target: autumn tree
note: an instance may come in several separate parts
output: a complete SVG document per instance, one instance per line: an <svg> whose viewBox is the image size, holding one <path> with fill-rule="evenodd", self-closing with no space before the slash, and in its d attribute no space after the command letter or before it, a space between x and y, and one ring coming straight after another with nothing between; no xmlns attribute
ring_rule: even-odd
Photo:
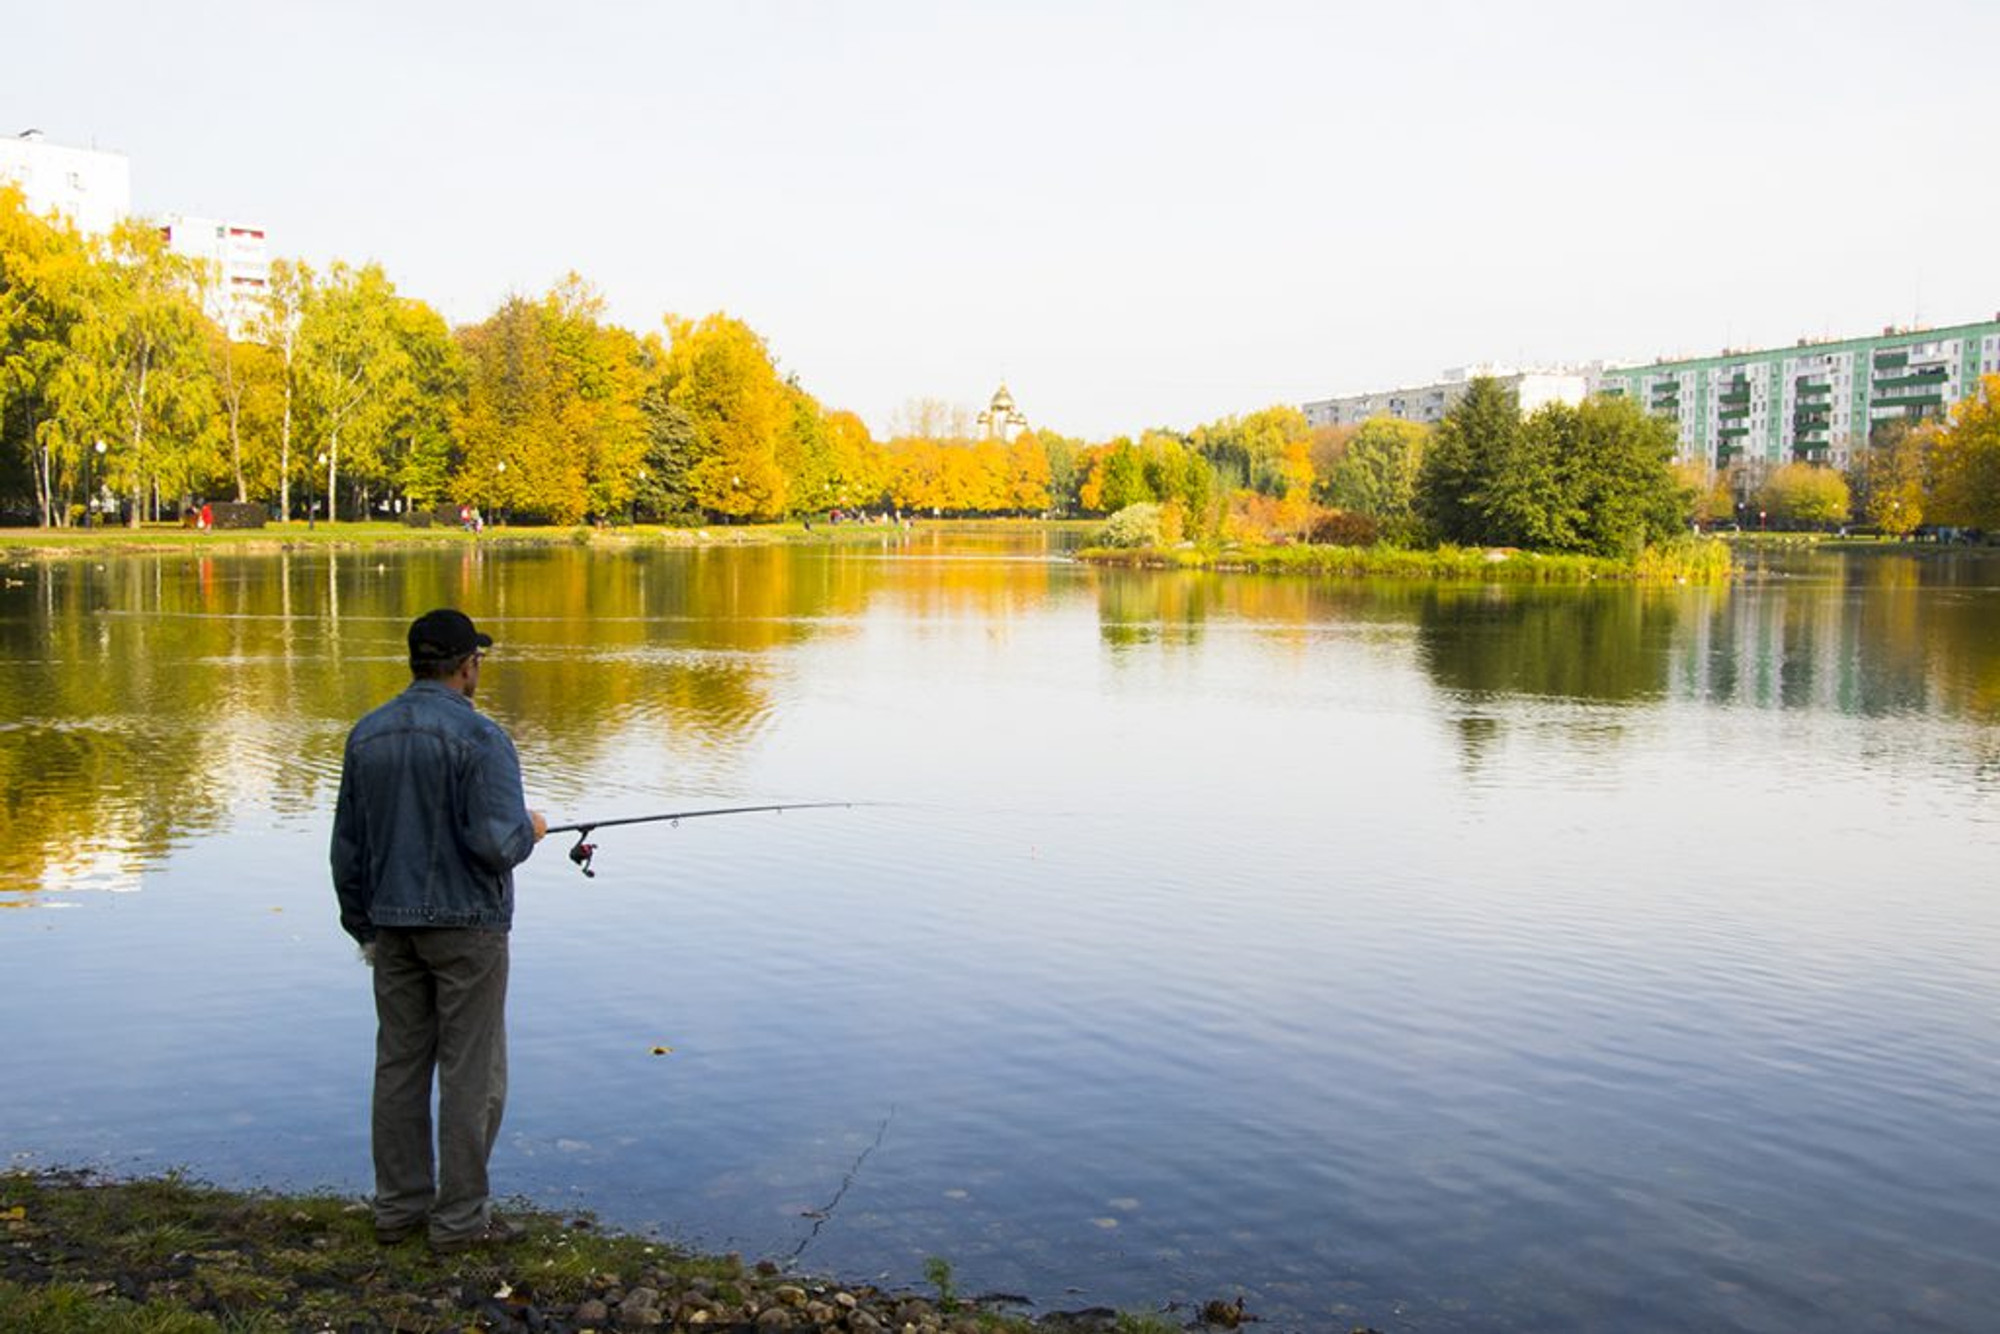
<svg viewBox="0 0 2000 1334"><path fill-rule="evenodd" d="M851 504L868 505L880 501L885 489L885 460L880 448L872 438L867 426L859 416L849 411L838 411L827 416L825 424L830 470L828 480L834 504L844 509Z"/></svg>
<svg viewBox="0 0 2000 1334"><path fill-rule="evenodd" d="M103 456L104 482L131 498L130 523L136 528L149 508L157 515L161 495L183 494L204 477L215 461L202 457L216 423L213 383L205 354L208 323L196 304L190 261L169 251L157 227L137 219L119 223L99 245L99 260L85 273L85 297L69 336L69 352L50 377L63 434L72 451L102 437L110 446Z"/></svg>
<svg viewBox="0 0 2000 1334"><path fill-rule="evenodd" d="M740 321L718 312L697 322L673 316L667 322L670 338L665 364L669 401L687 413L695 428L696 449L688 474L692 492L701 510L730 519L775 519L787 512L789 483L777 460L781 437L793 424L794 405L761 337Z"/></svg>
<svg viewBox="0 0 2000 1334"><path fill-rule="evenodd" d="M280 515L288 522L292 514L290 493L293 470L292 455L302 402L300 398L299 336L304 310L313 299L318 280L310 267L301 262L280 259L272 261L267 284L258 311L251 321L249 336L268 350L269 386L275 405L275 481Z"/></svg>
<svg viewBox="0 0 2000 1334"><path fill-rule="evenodd" d="M2000 376L1984 376L1976 392L1955 406L1946 425L1932 436L1930 443L1933 485L1928 517L1934 523L2000 531Z"/></svg>
<svg viewBox="0 0 2000 1334"><path fill-rule="evenodd" d="M32 215L19 188L0 179L0 488L15 495L31 491L42 526L69 522L68 496L102 479L82 476L92 468L91 439L64 432L56 421L51 392L57 369L68 359L71 333L83 316L90 257L80 236L63 220Z"/></svg>
<svg viewBox="0 0 2000 1334"><path fill-rule="evenodd" d="M1333 480L1359 429L1355 424L1330 424L1312 427L1309 438L1309 451L1314 477L1314 499L1329 504L1339 504L1332 494Z"/></svg>
<svg viewBox="0 0 2000 1334"><path fill-rule="evenodd" d="M1848 518L1850 507L1849 487L1838 471L1818 464L1794 462L1773 469L1758 494L1758 503L1770 516L1783 522L1812 526L1827 526L1843 522Z"/></svg>
<svg viewBox="0 0 2000 1334"><path fill-rule="evenodd" d="M1705 462L1694 460L1681 460L1673 463L1670 469L1676 491L1685 497L1689 519L1697 524L1711 524L1732 517L1734 512L1734 498L1727 469L1713 469Z"/></svg>
<svg viewBox="0 0 2000 1334"><path fill-rule="evenodd" d="M784 384L791 411L789 421L779 433L775 453L779 468L788 479L789 510L795 513L807 513L832 507L836 466L833 456L833 443L821 404L792 378Z"/></svg>
<svg viewBox="0 0 2000 1334"><path fill-rule="evenodd" d="M1005 507L1020 513L1040 513L1049 510L1053 505L1052 478L1049 460L1039 439L1031 433L1023 432L1007 445Z"/></svg>
<svg viewBox="0 0 2000 1334"><path fill-rule="evenodd" d="M391 418L390 403L398 379L408 373L409 355L397 333L397 293L379 265L372 263L357 269L337 260L323 280L305 292L300 314L295 370L324 473L324 494L329 519L335 518L340 475L344 463L366 480L384 476L382 448Z"/></svg>
<svg viewBox="0 0 2000 1334"><path fill-rule="evenodd" d="M1925 523L1928 493L1929 452L1939 433L1936 424L1927 423L1914 427L1906 421L1898 421L1895 429L1881 433L1871 445L1861 450L1852 467L1850 484L1859 518L1883 534L1903 538Z"/></svg>

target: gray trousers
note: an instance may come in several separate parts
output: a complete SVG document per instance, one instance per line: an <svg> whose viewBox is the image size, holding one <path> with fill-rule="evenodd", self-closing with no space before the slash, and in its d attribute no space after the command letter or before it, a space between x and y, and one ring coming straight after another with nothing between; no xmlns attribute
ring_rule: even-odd
<svg viewBox="0 0 2000 1334"><path fill-rule="evenodd" d="M503 1118L507 1081L505 1010L509 957L507 932L471 929L383 929L377 936L373 976L378 1025L372 1121L375 1180L374 1222L379 1230L402 1230L427 1220L432 1240L460 1239L484 1228L489 1216L488 1162ZM438 1089L435 1158L433 1152L432 1087L434 1072Z"/></svg>

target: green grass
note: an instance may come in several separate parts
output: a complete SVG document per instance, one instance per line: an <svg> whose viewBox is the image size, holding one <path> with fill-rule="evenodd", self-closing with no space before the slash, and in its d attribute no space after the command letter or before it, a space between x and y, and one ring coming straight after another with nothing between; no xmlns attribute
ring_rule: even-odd
<svg viewBox="0 0 2000 1334"><path fill-rule="evenodd" d="M1353 578L1380 578L1491 583L1576 583L1602 581L1642 583L1715 582L1727 579L1731 566L1728 546L1720 541L1682 537L1629 559L1448 546L1431 549L1412 549L1381 544L1365 547L1297 545L1274 546L1184 547L1168 550L1091 548L1079 553L1080 558L1094 563L1149 568L1175 568L1264 573L1287 573Z"/></svg>
<svg viewBox="0 0 2000 1334"><path fill-rule="evenodd" d="M809 534L801 522L685 528L648 525L596 528L588 526L494 526L477 535L452 527L413 528L395 522L366 522L274 523L260 529L199 531L176 524L147 524L137 528L0 528L0 550L54 554L156 550L257 552L274 550L476 546L529 546L662 543L686 545L858 540L877 537L883 530L816 525Z"/></svg>
<svg viewBox="0 0 2000 1334"><path fill-rule="evenodd" d="M435 1256L420 1237L386 1247L376 1242L367 1205L335 1196L231 1192L172 1176L121 1182L77 1174L0 1173L0 1330L24 1334L275 1334L279 1331L335 1329L450 1331L489 1327L484 1314L498 1301L517 1313L531 1305L547 1320L572 1321L578 1306L642 1286L656 1290L677 1320L705 1304L716 1326L747 1326L780 1305L800 1330L814 1319L795 1305L799 1290L821 1306L820 1328L841 1327L849 1299L887 1330L910 1303L939 1312L947 1326L992 1334L1029 1334L1038 1324L958 1295L948 1262L935 1259L925 1267L939 1300L788 1274L775 1264L746 1265L739 1257L696 1254L646 1237L604 1232L590 1218L517 1207L506 1212L528 1230L522 1243L488 1252ZM1133 1313L1081 1323L1048 1320L1069 1334L1163 1334L1170 1326L1162 1316ZM601 1328L618 1328L615 1311Z"/></svg>

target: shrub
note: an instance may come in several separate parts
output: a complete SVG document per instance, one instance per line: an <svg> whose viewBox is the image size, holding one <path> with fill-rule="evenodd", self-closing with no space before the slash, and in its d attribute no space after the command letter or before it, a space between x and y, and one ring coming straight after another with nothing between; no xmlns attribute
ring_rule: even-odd
<svg viewBox="0 0 2000 1334"><path fill-rule="evenodd" d="M1323 510L1316 515L1309 534L1309 541L1316 545L1343 546L1369 546L1376 543L1380 536L1379 523L1371 516L1353 511L1335 510Z"/></svg>
<svg viewBox="0 0 2000 1334"><path fill-rule="evenodd" d="M1110 517L1099 537L1100 544L1108 547L1121 548L1156 547L1162 545L1162 525L1161 506L1151 502L1140 502L1125 507Z"/></svg>

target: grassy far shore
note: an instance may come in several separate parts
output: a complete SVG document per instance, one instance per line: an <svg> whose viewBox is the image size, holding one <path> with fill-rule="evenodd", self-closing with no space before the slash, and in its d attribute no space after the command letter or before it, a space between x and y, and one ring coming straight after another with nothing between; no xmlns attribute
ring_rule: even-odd
<svg viewBox="0 0 2000 1334"><path fill-rule="evenodd" d="M149 550L222 550L247 553L312 548L374 548L407 546L566 545L596 542L647 542L695 546L807 541L868 541L895 532L892 528L870 524L814 525L809 529L801 522L709 526L690 528L645 525L602 528L577 527L494 526L477 535L454 527L417 528L394 522L321 522L311 526L301 522L279 523L260 528L202 532L176 523L84 528L0 528L0 553L42 555Z"/></svg>
<svg viewBox="0 0 2000 1334"><path fill-rule="evenodd" d="M1205 1324L1227 1329L1254 1317L1237 1302L1211 1301L1199 1309L1144 1315L1095 1309L1028 1316L1019 1298L956 1293L948 1262L930 1261L931 1293L900 1292L785 1273L776 1263L691 1254L653 1239L603 1232L587 1217L510 1209L507 1216L526 1226L525 1241L481 1251L435 1256L420 1237L387 1246L376 1241L367 1204L327 1195L241 1193L195 1184L177 1175L120 1182L75 1172L0 1173L0 1328L16 1334L273 1334L283 1331L398 1332L481 1330L579 1334L587 1330L843 1331L847 1334L1154 1334Z"/></svg>
<svg viewBox="0 0 2000 1334"><path fill-rule="evenodd" d="M1186 545L1176 548L1091 548L1079 553L1080 558L1094 563L1157 569L1181 569L1307 574L1348 577L1520 583L1578 583L1600 581L1644 583L1706 583L1726 581L1733 566L1728 545L1717 538L1682 538L1624 559L1536 552L1516 549L1443 546L1432 549L1373 546L1212 546Z"/></svg>
<svg viewBox="0 0 2000 1334"><path fill-rule="evenodd" d="M1680 538L1629 559L1553 554L1506 548L1208 544L1161 548L1083 547L1077 558L1093 564L1141 569L1303 574L1330 577L1521 583L1713 583L1731 577L1734 550L1783 547L1924 555L1974 549L1962 545L1869 536L1770 532ZM687 547L813 543L873 543L896 537L901 530L891 523L798 521L680 527L648 524L599 527L496 526L476 535L453 527L417 528L394 522L278 523L260 529L200 531L177 524L83 528L0 528L0 558L172 551L254 554L284 551L469 546L657 545ZM1059 527L1096 534L1103 522L1094 520L922 520L924 530L953 529L969 532Z"/></svg>

